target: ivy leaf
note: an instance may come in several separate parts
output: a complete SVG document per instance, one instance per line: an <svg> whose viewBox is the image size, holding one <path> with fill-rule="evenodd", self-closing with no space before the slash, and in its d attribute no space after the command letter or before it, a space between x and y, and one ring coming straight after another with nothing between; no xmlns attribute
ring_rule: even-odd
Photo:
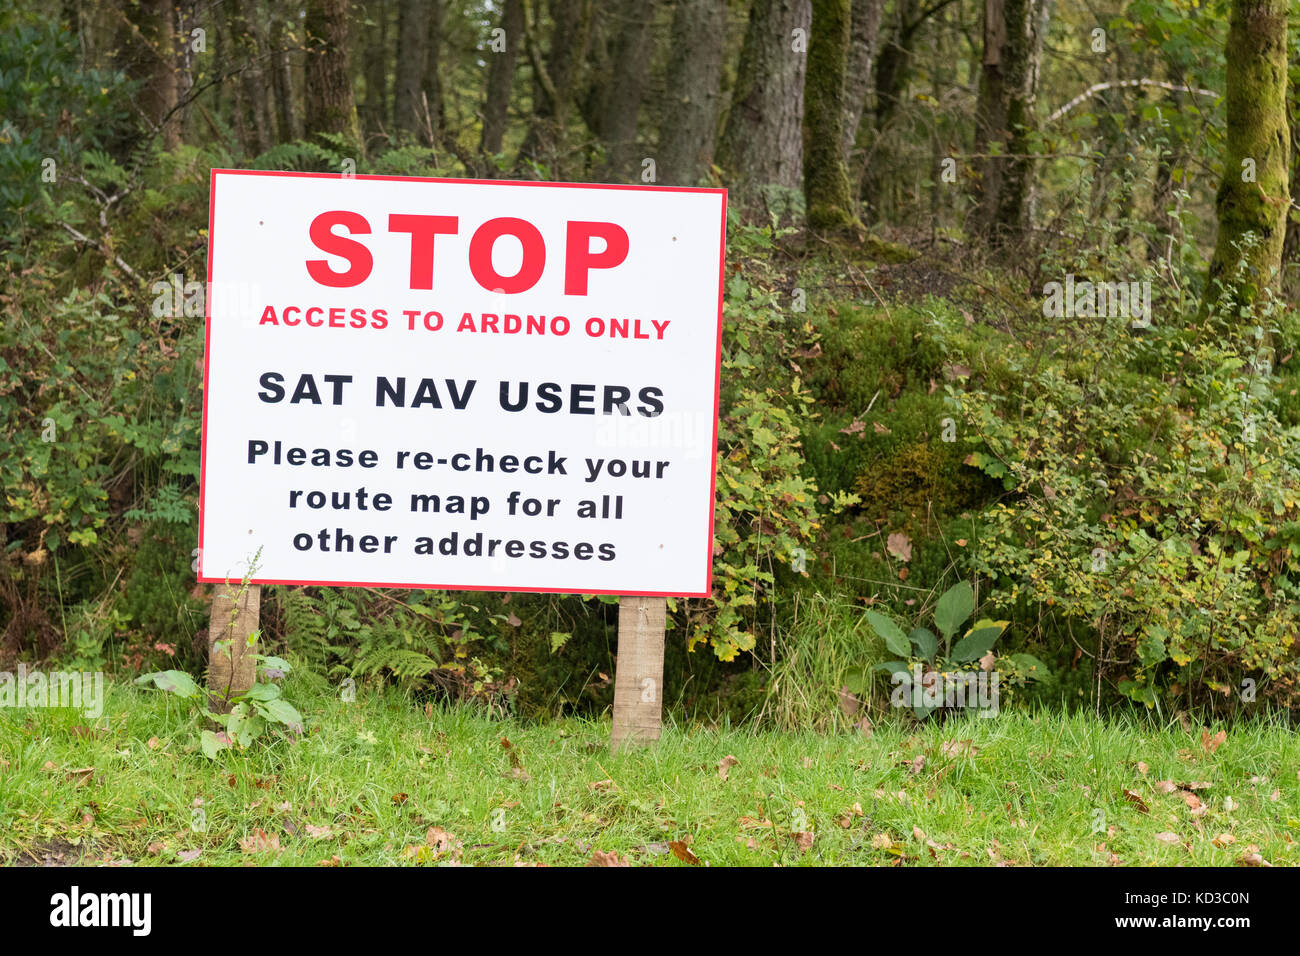
<svg viewBox="0 0 1300 956"><path fill-rule="evenodd" d="M907 637L898 625L888 617L867 609L866 616L875 632L884 639L886 646L891 652L904 657L909 656L911 651L911 645Z"/></svg>
<svg viewBox="0 0 1300 956"><path fill-rule="evenodd" d="M974 596L969 582L961 581L949 589L939 598L935 613L935 624L947 639L951 639L961 625L974 611Z"/></svg>

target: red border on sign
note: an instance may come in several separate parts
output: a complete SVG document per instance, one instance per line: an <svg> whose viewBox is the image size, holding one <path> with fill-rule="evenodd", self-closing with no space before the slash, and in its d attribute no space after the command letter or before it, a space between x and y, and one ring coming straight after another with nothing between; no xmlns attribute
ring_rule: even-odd
<svg viewBox="0 0 1300 956"><path fill-rule="evenodd" d="M686 187L591 183L572 183L508 180L459 179L440 177L411 177L357 174L347 178L365 180L596 189L632 190L646 192L662 191L721 194L721 223L719 261L717 330L712 436L713 466L710 473L708 534L706 542L706 589L701 592L625 591L484 585L456 585L428 583L317 581L250 578L248 583L258 585L401 588L406 589L454 590L571 594L608 594L663 597L709 597L711 593L716 492L718 415L720 398L727 211L727 189L711 187ZM220 169L210 169L210 198L208 240L207 285L205 291L205 342L200 483L199 568L198 583L229 584L230 579L205 576L203 571L208 415L210 345L212 332L211 307L215 195L217 175L271 176L338 180L340 174L289 171Z"/></svg>

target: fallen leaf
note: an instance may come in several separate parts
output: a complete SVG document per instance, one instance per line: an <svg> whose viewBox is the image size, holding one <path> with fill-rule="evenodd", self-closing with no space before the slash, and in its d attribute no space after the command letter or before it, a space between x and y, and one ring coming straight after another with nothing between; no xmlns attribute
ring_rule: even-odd
<svg viewBox="0 0 1300 956"><path fill-rule="evenodd" d="M941 746L941 754L948 757L973 756L978 753L978 749L970 739L964 740L951 740L943 742Z"/></svg>
<svg viewBox="0 0 1300 956"><path fill-rule="evenodd" d="M1201 737L1202 748L1207 753L1212 754L1226 741L1226 731L1221 730L1211 738L1207 729L1203 729Z"/></svg>
<svg viewBox="0 0 1300 956"><path fill-rule="evenodd" d="M178 852L178 856L180 860L187 863L192 862L201 856L202 850L200 849L186 849Z"/></svg>
<svg viewBox="0 0 1300 956"><path fill-rule="evenodd" d="M913 546L909 536L902 532L892 532L887 539L887 551L906 563L912 559Z"/></svg>
<svg viewBox="0 0 1300 956"><path fill-rule="evenodd" d="M305 827L308 836L313 839L325 839L332 837L332 829L328 825L319 827L308 823Z"/></svg>
<svg viewBox="0 0 1300 956"><path fill-rule="evenodd" d="M797 831L790 833L801 853L805 853L812 848L814 840L814 834L810 832Z"/></svg>
<svg viewBox="0 0 1300 956"><path fill-rule="evenodd" d="M880 833L873 836L871 842L872 849L890 849L893 845L893 840L888 834Z"/></svg>
<svg viewBox="0 0 1300 956"><path fill-rule="evenodd" d="M861 707L861 701L845 685L840 687L838 703L840 712L846 717L851 718L857 714Z"/></svg>
<svg viewBox="0 0 1300 956"><path fill-rule="evenodd" d="M892 434L892 430L887 427L878 421L873 422L873 429L878 434Z"/></svg>
<svg viewBox="0 0 1300 956"><path fill-rule="evenodd" d="M148 739L146 743L146 747L151 750L155 750L161 745L159 740L156 736Z"/></svg>
<svg viewBox="0 0 1300 956"><path fill-rule="evenodd" d="M1149 768L1147 764L1139 760L1136 765L1137 770L1144 776L1147 774Z"/></svg>
<svg viewBox="0 0 1300 956"><path fill-rule="evenodd" d="M671 841L669 844L669 849L676 858L693 866L697 866L701 864L700 860L689 848L686 842L682 841Z"/></svg>
<svg viewBox="0 0 1300 956"><path fill-rule="evenodd" d="M1172 793L1179 788L1177 786L1173 781L1168 780L1156 781L1153 789L1165 794Z"/></svg>
<svg viewBox="0 0 1300 956"><path fill-rule="evenodd" d="M1123 794L1127 801L1136 806L1141 813L1149 813L1149 807L1142 798L1136 791L1129 789L1124 789Z"/></svg>
<svg viewBox="0 0 1300 956"><path fill-rule="evenodd" d="M587 867L630 867L630 862L624 858L620 858L616 851L606 852L595 850L586 864Z"/></svg>
<svg viewBox="0 0 1300 956"><path fill-rule="evenodd" d="M1236 842L1236 838L1233 834L1224 832L1220 834L1211 841L1216 847L1223 848Z"/></svg>
<svg viewBox="0 0 1300 956"><path fill-rule="evenodd" d="M607 779L588 783L588 787L592 792L615 790L616 786L612 779Z"/></svg>
<svg viewBox="0 0 1300 956"><path fill-rule="evenodd" d="M724 781L728 780L730 768L739 764L738 759L733 755L727 755L718 763L718 776Z"/></svg>
<svg viewBox="0 0 1300 956"><path fill-rule="evenodd" d="M253 834L249 837L241 838L238 842L242 852L247 854L251 854L280 851L280 846L278 834L269 835L260 828L256 828Z"/></svg>
<svg viewBox="0 0 1300 956"><path fill-rule="evenodd" d="M1202 808L1202 801L1193 792L1182 791L1181 794L1187 806L1192 810L1196 810Z"/></svg>
<svg viewBox="0 0 1300 956"><path fill-rule="evenodd" d="M865 423L859 420L854 420L850 425L839 430L841 433L850 435L862 433L865 429Z"/></svg>
<svg viewBox="0 0 1300 956"><path fill-rule="evenodd" d="M1177 834L1171 832L1165 831L1155 834L1154 838L1161 842L1169 844L1179 844L1181 841Z"/></svg>
<svg viewBox="0 0 1300 956"><path fill-rule="evenodd" d="M392 803L400 806L406 803L409 798L407 793L403 792L392 795Z"/></svg>
<svg viewBox="0 0 1300 956"><path fill-rule="evenodd" d="M914 839L920 842L926 841L926 833L918 826L914 825L912 832Z"/></svg>
<svg viewBox="0 0 1300 956"><path fill-rule="evenodd" d="M981 670L985 672L991 672L996 662L996 656L991 649L983 657L979 659L979 665Z"/></svg>

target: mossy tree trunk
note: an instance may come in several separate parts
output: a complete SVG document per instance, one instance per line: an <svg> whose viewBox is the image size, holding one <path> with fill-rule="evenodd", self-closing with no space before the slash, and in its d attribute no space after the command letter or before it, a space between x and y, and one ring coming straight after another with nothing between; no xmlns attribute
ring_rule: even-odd
<svg viewBox="0 0 1300 956"><path fill-rule="evenodd" d="M812 0L812 21L805 88L804 159L804 185L809 226L816 230L839 230L859 226L841 147L841 138L845 98L845 78L848 60L851 18L849 0Z"/></svg>
<svg viewBox="0 0 1300 956"><path fill-rule="evenodd" d="M306 7L304 25L306 40L304 83L305 101L305 125L307 135L332 134L343 136L360 154L361 142L348 64L349 5L346 0L310 0Z"/></svg>
<svg viewBox="0 0 1300 956"><path fill-rule="evenodd" d="M871 83L881 23L885 4L884 0L852 0L849 55L846 75L844 113L841 141L841 151L847 167L851 170L854 166L852 155Z"/></svg>
<svg viewBox="0 0 1300 956"><path fill-rule="evenodd" d="M522 0L505 0L498 27L504 32L502 49L488 52L489 68L484 107L480 146L480 152L492 157L501 152L507 123L508 111L518 56L523 41L524 21Z"/></svg>
<svg viewBox="0 0 1300 956"><path fill-rule="evenodd" d="M998 248L1021 240L1026 230L1034 172L1031 153L1036 130L1035 105L1046 8L1044 0L984 0L984 52L976 114L975 153L984 156L975 190L975 230Z"/></svg>
<svg viewBox="0 0 1300 956"><path fill-rule="evenodd" d="M811 18L811 0L755 0L751 8L730 109L719 148L719 164L730 173L740 205L755 200L757 187L776 185L798 190L803 185L802 144L806 47Z"/></svg>
<svg viewBox="0 0 1300 956"><path fill-rule="evenodd" d="M609 181L625 181L637 177L641 172L640 160L647 154L638 141L639 120L654 45L653 28L658 6L657 0L623 0L609 7L609 21L607 25L609 58L602 71L605 75L594 91L593 124L606 149L602 175Z"/></svg>
<svg viewBox="0 0 1300 956"><path fill-rule="evenodd" d="M696 185L709 174L716 148L726 27L726 5L724 0L678 0L672 22L666 94L663 106L657 154L658 178L663 183L678 185Z"/></svg>
<svg viewBox="0 0 1300 956"><path fill-rule="evenodd" d="M1251 304L1276 284L1281 268L1289 196L1290 131L1287 119L1287 0L1232 0L1226 51L1226 134L1223 179L1215 199L1218 228L1215 251L1209 270L1211 299L1218 299L1232 288L1231 299L1240 304Z"/></svg>

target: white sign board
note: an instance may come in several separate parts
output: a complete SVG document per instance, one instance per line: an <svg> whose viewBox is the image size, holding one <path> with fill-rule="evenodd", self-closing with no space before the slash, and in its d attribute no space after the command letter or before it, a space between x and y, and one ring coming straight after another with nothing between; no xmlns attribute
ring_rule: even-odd
<svg viewBox="0 0 1300 956"><path fill-rule="evenodd" d="M710 593L725 217L725 190L429 179L213 170L211 180L199 581L306 584L696 596Z"/></svg>

